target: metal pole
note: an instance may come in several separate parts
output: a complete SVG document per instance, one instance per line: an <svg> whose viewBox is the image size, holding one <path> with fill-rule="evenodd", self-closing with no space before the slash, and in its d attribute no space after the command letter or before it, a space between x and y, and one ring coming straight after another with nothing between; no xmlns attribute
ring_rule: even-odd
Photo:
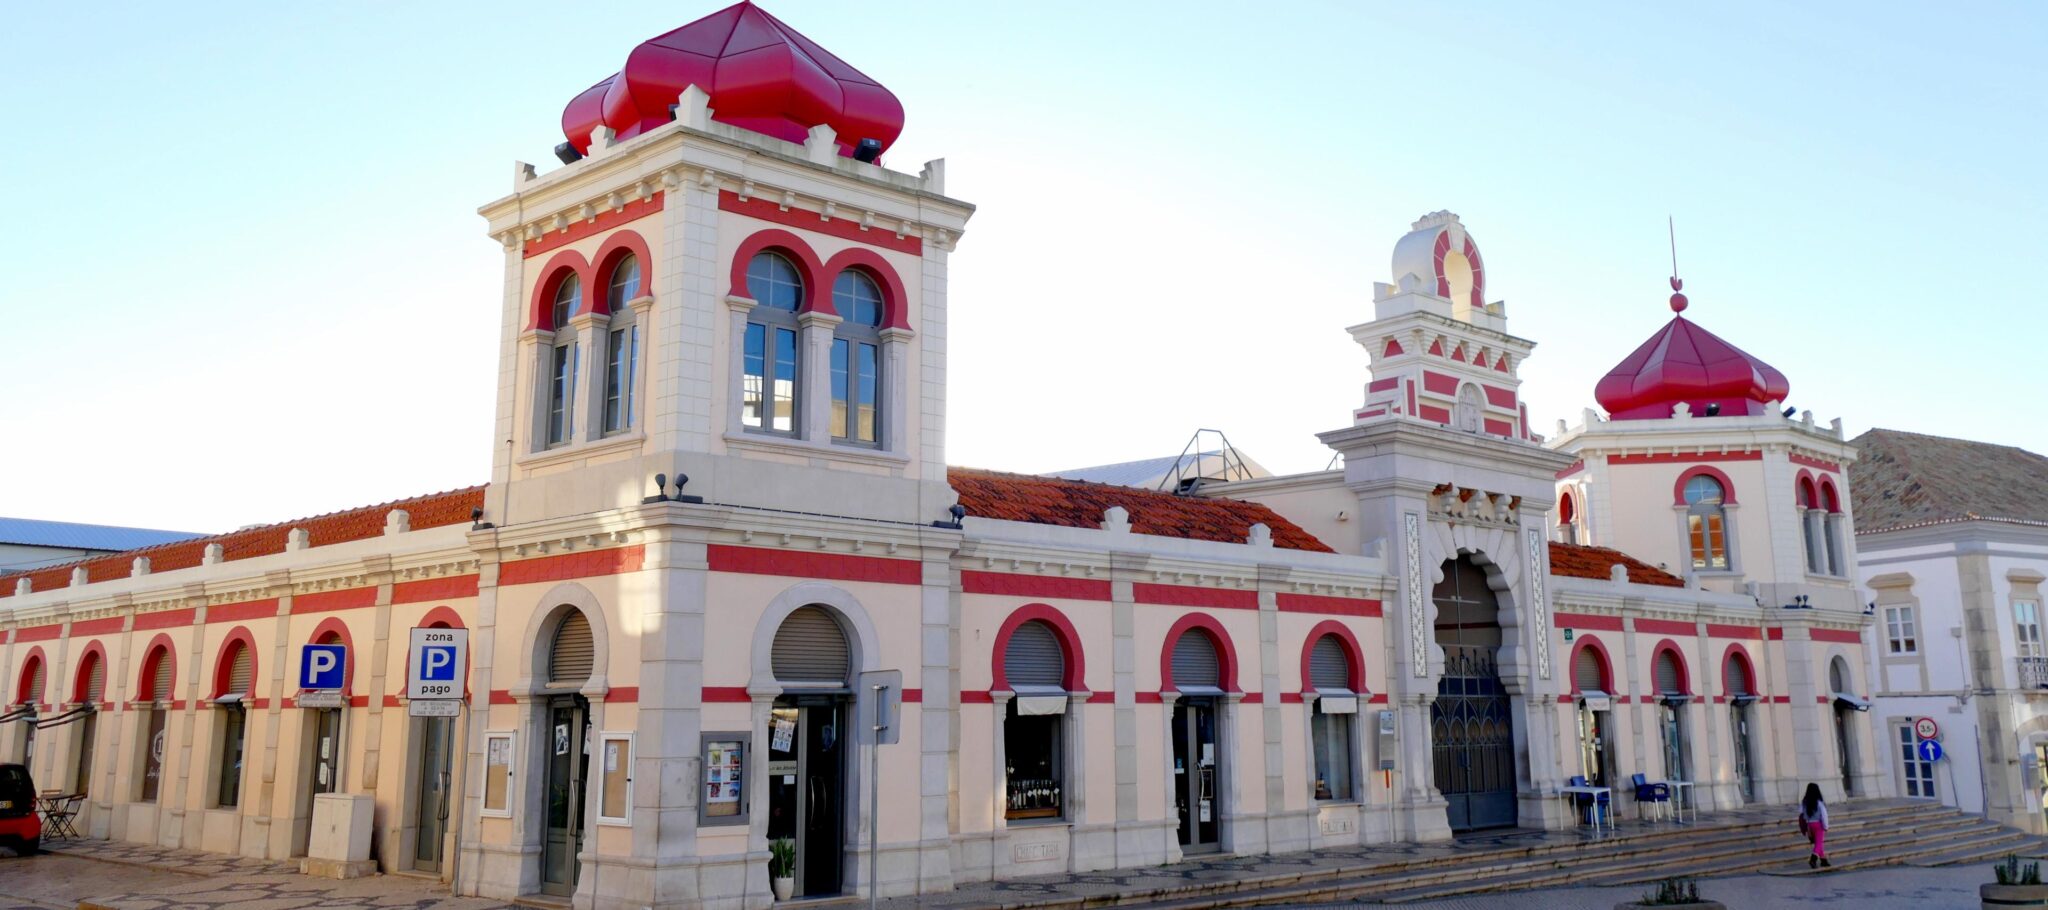
<svg viewBox="0 0 2048 910"><path fill-rule="evenodd" d="M868 889L870 893L869 910L878 908L879 894L878 890L879 822L878 816L879 796L879 756L880 734L888 728L883 713L886 703L884 695L888 686L876 685L872 687L871 697L875 721L871 734L870 747L870 768L869 785L870 789L869 860Z"/></svg>

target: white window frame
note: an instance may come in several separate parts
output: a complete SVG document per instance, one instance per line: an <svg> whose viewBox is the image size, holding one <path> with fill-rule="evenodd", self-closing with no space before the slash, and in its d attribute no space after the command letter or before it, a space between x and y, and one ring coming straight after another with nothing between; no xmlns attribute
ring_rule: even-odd
<svg viewBox="0 0 2048 910"><path fill-rule="evenodd" d="M1919 638L1916 612L1912 604L1894 604L1883 606L1887 647L1887 656L1917 655Z"/></svg>
<svg viewBox="0 0 2048 910"><path fill-rule="evenodd" d="M2039 602L2029 599L2012 599L2011 604L2015 635L2015 654L2023 658L2044 656L2041 633ZM2023 606L2028 615L2023 622L2022 613Z"/></svg>
<svg viewBox="0 0 2048 910"><path fill-rule="evenodd" d="M599 735L598 769L594 777L597 791L593 800L596 824L609 826L631 826L634 792L632 770L632 763L637 755L634 732L604 732ZM606 776L611 773L605 766L608 747L612 742L625 742L626 748L623 771L626 775L623 798L624 814L619 816L604 815L604 793Z"/></svg>
<svg viewBox="0 0 2048 910"><path fill-rule="evenodd" d="M482 817L511 818L513 814L511 808L517 776L518 758L516 750L517 740L515 730L485 731L484 768L485 778L479 792ZM508 760L502 767L506 779L503 793L505 805L492 807L488 801L490 775L494 773L494 767L490 762L492 741L502 741L506 743L504 753Z"/></svg>

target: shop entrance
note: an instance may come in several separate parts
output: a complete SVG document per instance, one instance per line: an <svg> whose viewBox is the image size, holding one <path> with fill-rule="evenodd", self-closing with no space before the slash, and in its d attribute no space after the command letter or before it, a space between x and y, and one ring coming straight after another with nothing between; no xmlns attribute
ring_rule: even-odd
<svg viewBox="0 0 2048 910"><path fill-rule="evenodd" d="M842 695L803 695L779 697L771 710L769 725L769 840L788 838L795 842L795 897L838 896L843 890L844 870L846 762L846 698Z"/></svg>
<svg viewBox="0 0 2048 910"><path fill-rule="evenodd" d="M547 894L570 897L575 889L580 866L578 861L584 833L584 784L588 769L587 744L589 729L588 703L581 695L551 697L548 702L544 744L547 754L545 761L545 831L542 853L541 891Z"/></svg>
<svg viewBox="0 0 2048 910"><path fill-rule="evenodd" d="M1444 669L1431 710L1434 783L1447 800L1448 823L1453 832L1507 826L1517 823L1515 747L1508 695L1498 675L1496 656L1502 640L1496 596L1489 586L1485 568L1466 555L1444 562L1444 579L1432 591L1436 608L1435 639L1445 652Z"/></svg>
<svg viewBox="0 0 2048 910"><path fill-rule="evenodd" d="M1219 786L1219 763L1217 759L1216 708L1212 697L1182 697L1175 703L1172 722L1174 790L1179 823L1179 842L1186 854L1218 850Z"/></svg>
<svg viewBox="0 0 2048 910"><path fill-rule="evenodd" d="M450 776L453 718L428 717L419 719L418 734L419 747L416 810L416 836L413 867L417 871L437 873L441 870L443 847L449 815Z"/></svg>
<svg viewBox="0 0 2048 910"><path fill-rule="evenodd" d="M311 820L316 795L337 792L339 785L342 748L341 738L342 709L305 709L308 748L306 753L305 786L297 820L294 827L293 856L304 856L309 850Z"/></svg>
<svg viewBox="0 0 2048 910"><path fill-rule="evenodd" d="M1754 701L1754 696L1738 696L1731 706L1731 725L1733 732L1733 751L1735 774L1742 798L1746 804L1757 800L1757 785L1752 757L1752 750L1750 728L1752 711L1749 705Z"/></svg>

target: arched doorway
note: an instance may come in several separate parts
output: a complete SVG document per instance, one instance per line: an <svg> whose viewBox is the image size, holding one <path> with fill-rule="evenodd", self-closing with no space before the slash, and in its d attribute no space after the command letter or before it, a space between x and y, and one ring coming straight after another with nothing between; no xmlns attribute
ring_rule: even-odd
<svg viewBox="0 0 2048 910"><path fill-rule="evenodd" d="M1653 659L1653 684L1655 688L1665 779L1669 781L1692 781L1690 746L1687 734L1686 706L1690 700L1688 674L1680 653L1673 646L1667 645L1658 649Z"/></svg>
<svg viewBox="0 0 2048 910"><path fill-rule="evenodd" d="M595 660L595 642L589 618L577 607L565 607L548 637L545 661L546 723L540 734L544 752L544 836L542 845L541 892L566 897L574 894L580 871L580 855L588 814L585 802L590 724L588 700L579 692L592 676ZM427 732L422 749L433 749L435 742L446 743L445 733ZM423 797L420 822L422 843L427 839L429 819Z"/></svg>
<svg viewBox="0 0 2048 910"><path fill-rule="evenodd" d="M1725 658L1723 676L1726 693L1730 707L1734 770L1737 783L1744 803L1756 802L1758 790L1751 727L1753 720L1751 707L1758 699L1752 669L1746 657L1740 651L1731 651Z"/></svg>
<svg viewBox="0 0 2048 910"><path fill-rule="evenodd" d="M771 842L788 837L795 846L794 897L825 897L841 894L845 882L846 806L849 770L851 685L854 661L846 630L834 610L810 604L792 611L779 625L772 644L771 668L782 690L770 710L768 742L769 817L767 835Z"/></svg>
<svg viewBox="0 0 2048 910"><path fill-rule="evenodd" d="M1610 683L1611 669L1597 639L1585 638L1578 647L1572 661L1573 684L1576 696L1579 746L1584 777L1593 786L1613 786L1611 771L1614 766Z"/></svg>
<svg viewBox="0 0 2048 910"><path fill-rule="evenodd" d="M1435 586L1432 597L1437 610L1434 639L1445 651L1444 670L1432 708L1433 766L1436 786L1448 802L1448 819L1452 831L1507 826L1517 823L1513 726L1507 694L1498 674L1497 653L1502 641L1497 597L1489 585L1485 568L1465 554L1443 564L1443 580Z"/></svg>
<svg viewBox="0 0 2048 910"><path fill-rule="evenodd" d="M1844 797L1855 795L1854 782L1854 765L1852 728L1850 720L1854 713L1862 709L1861 700L1853 695L1853 680L1846 660L1837 654L1830 662L1829 679L1834 735L1837 748L1838 768Z"/></svg>
<svg viewBox="0 0 2048 910"><path fill-rule="evenodd" d="M1173 790L1178 821L1178 840L1185 854L1220 850L1219 828L1222 814L1222 749L1218 733L1218 699L1224 694L1225 672L1221 649L1210 631L1196 626L1183 629L1171 645L1169 685L1178 693L1173 703L1169 730L1172 752Z"/></svg>

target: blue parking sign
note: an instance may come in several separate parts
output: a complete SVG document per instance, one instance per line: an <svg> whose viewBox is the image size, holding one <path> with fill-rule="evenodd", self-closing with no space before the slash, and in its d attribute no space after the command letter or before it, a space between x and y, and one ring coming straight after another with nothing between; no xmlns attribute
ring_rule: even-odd
<svg viewBox="0 0 2048 910"><path fill-rule="evenodd" d="M299 685L301 690L338 690L345 687L346 647L342 645L324 645L310 644L303 647Z"/></svg>

